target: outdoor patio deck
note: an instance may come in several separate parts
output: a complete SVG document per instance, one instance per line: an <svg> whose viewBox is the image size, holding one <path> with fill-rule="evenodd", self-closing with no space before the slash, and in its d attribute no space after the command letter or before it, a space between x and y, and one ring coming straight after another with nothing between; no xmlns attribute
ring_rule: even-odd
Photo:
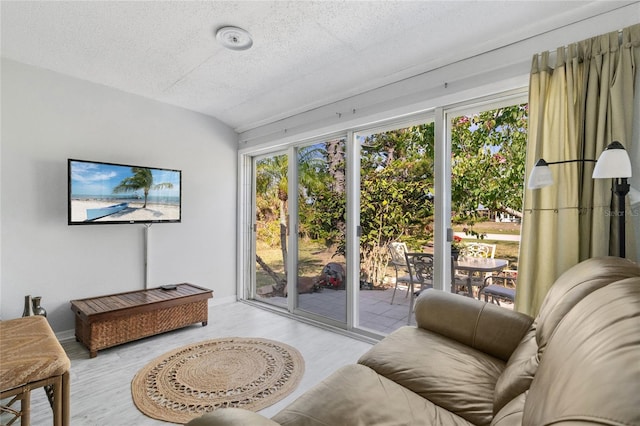
<svg viewBox="0 0 640 426"><path fill-rule="evenodd" d="M399 285L393 305L390 304L393 288L382 290L359 290L360 299L359 308L359 327L383 334L387 334L407 324L410 297L405 297L406 287ZM319 292L303 294L299 295L299 307L304 310L330 318L343 321L346 314L346 290L323 289ZM270 298L270 302L275 302L283 305L287 303L284 297ZM513 309L513 305L506 303L500 305L508 309ZM411 325L415 325L415 319L412 313L411 318Z"/></svg>

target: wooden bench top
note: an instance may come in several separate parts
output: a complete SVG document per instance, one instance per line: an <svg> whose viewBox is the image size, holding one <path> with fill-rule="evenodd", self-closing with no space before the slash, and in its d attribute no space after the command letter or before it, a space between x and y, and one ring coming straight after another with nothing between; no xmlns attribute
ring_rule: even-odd
<svg viewBox="0 0 640 426"><path fill-rule="evenodd" d="M212 290L190 284L184 283L176 285L176 289L169 290L165 290L160 287L150 289L134 291L76 300L71 300L72 310L78 314L88 318L98 316L101 314L112 314L118 311L128 310L145 307L150 307L155 304L164 304L172 302L182 303L181 299L193 299L212 298Z"/></svg>

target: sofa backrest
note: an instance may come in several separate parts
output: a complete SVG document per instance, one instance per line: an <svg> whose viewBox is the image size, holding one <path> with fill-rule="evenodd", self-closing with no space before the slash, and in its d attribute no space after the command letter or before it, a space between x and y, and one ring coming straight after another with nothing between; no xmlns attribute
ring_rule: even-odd
<svg viewBox="0 0 640 426"><path fill-rule="evenodd" d="M567 314L548 339L547 348L532 383L526 399L522 425L556 425L562 422L575 422L612 425L640 425L640 278L631 278L615 282L588 295Z"/></svg>
<svg viewBox="0 0 640 426"><path fill-rule="evenodd" d="M613 283L629 278L640 277L640 267L628 260L612 257L589 259L575 266L560 276L551 288L545 299L538 315L525 336L510 358L504 371L498 380L494 395L494 419L491 425L534 424L538 423L522 423L522 418L528 397L527 392L530 388L541 363L545 360L547 347L560 325L576 315L566 318L568 314L589 295Z"/></svg>

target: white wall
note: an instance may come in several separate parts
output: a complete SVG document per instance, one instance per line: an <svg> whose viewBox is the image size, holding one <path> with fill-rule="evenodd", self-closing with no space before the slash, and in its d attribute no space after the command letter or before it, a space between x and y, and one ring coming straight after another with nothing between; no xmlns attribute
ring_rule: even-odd
<svg viewBox="0 0 640 426"><path fill-rule="evenodd" d="M144 288L143 225L67 226L67 159L72 158L176 169L182 170L183 182L182 224L154 224L150 229L150 286L172 283L188 282L214 290L214 299L233 298L235 294L236 155L238 136L231 129L213 118L30 66L2 59L2 109L0 194L1 200L0 315L3 320L21 316L25 295L41 296L54 332L73 330L74 320L69 301L75 299Z"/></svg>

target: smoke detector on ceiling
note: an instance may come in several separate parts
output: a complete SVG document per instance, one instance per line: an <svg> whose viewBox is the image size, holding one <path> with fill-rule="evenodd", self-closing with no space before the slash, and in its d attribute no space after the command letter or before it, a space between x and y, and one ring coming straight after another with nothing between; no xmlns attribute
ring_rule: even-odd
<svg viewBox="0 0 640 426"><path fill-rule="evenodd" d="M253 42L250 34L245 30L241 28L230 26L226 26L217 30L216 34L216 38L220 44L221 44L226 48L232 50L247 50L252 46Z"/></svg>

